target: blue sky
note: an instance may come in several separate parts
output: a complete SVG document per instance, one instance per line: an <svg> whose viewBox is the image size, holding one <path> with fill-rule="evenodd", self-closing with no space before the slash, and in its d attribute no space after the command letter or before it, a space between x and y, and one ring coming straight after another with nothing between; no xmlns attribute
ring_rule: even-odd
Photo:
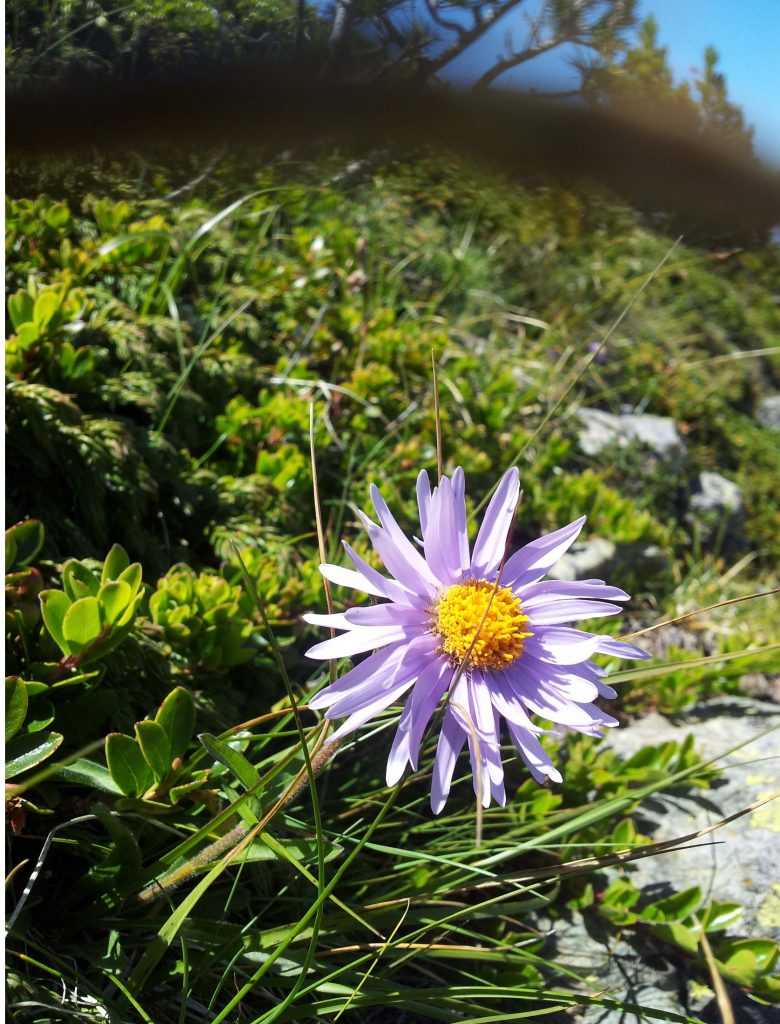
<svg viewBox="0 0 780 1024"><path fill-rule="evenodd" d="M658 22L660 43L668 48L670 66L678 79L690 78L693 69L702 67L703 51L707 45L714 45L720 56L719 68L726 76L730 98L742 106L749 123L754 126L756 145L759 153L780 164L780 0L640 0L639 11L640 19L652 13ZM576 81L566 56L560 53L552 53L504 76L501 84L527 86L537 84L549 88L565 88ZM466 81L473 78L503 47L504 35L512 20L510 15L484 40L450 67L452 78ZM538 7L538 0L530 0L528 11ZM518 38L523 37L521 22Z"/></svg>
<svg viewBox="0 0 780 1024"><path fill-rule="evenodd" d="M780 0L649 0L645 0L641 5L642 14L653 13L659 25L660 42L668 48L671 67L680 78L690 77L690 67L701 66L701 56L705 46L712 43L719 52L721 70L725 73L731 98L742 106L750 123L754 126L757 149L780 163Z"/></svg>

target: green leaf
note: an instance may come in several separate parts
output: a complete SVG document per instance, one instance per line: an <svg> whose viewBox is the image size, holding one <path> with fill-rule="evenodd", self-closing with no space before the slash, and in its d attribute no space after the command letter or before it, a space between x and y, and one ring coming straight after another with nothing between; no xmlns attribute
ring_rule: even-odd
<svg viewBox="0 0 780 1024"><path fill-rule="evenodd" d="M130 586L134 598L142 582L142 568L139 562L135 562L126 567L120 574L118 579Z"/></svg>
<svg viewBox="0 0 780 1024"><path fill-rule="evenodd" d="M71 653L69 645L64 636L63 625L64 619L71 606L71 600L63 591L47 590L42 592L39 596L43 621L50 635L65 656Z"/></svg>
<svg viewBox="0 0 780 1024"><path fill-rule="evenodd" d="M47 759L56 751L63 741L63 736L55 731L42 734L38 733L18 736L6 746L6 779L13 778L35 767Z"/></svg>
<svg viewBox="0 0 780 1024"><path fill-rule="evenodd" d="M49 324L56 314L60 307L61 303L61 295L55 290L49 289L40 293L35 300L33 311L33 321L39 327L44 328Z"/></svg>
<svg viewBox="0 0 780 1024"><path fill-rule="evenodd" d="M640 913L640 918L645 921L656 922L662 922L683 921L693 913L700 905L702 901L701 890L697 887L692 887L645 907Z"/></svg>
<svg viewBox="0 0 780 1024"><path fill-rule="evenodd" d="M738 920L743 912L742 905L735 903L713 901L701 917L702 925L706 931L711 932L722 930Z"/></svg>
<svg viewBox="0 0 780 1024"><path fill-rule="evenodd" d="M100 637L101 632L100 609L97 599L93 597L85 597L74 602L66 613L62 623L63 635L73 654L78 654Z"/></svg>
<svg viewBox="0 0 780 1024"><path fill-rule="evenodd" d="M40 333L38 326L31 321L21 324L17 332L17 339L18 343L23 350L31 348L39 339Z"/></svg>
<svg viewBox="0 0 780 1024"><path fill-rule="evenodd" d="M115 795L122 795L122 791L113 779L107 768L100 764L84 758L80 758L57 770L52 777L60 780L90 787Z"/></svg>
<svg viewBox="0 0 780 1024"><path fill-rule="evenodd" d="M182 687L177 687L166 696L155 716L155 720L165 731L169 739L171 758L181 757L187 749L194 733L196 712L193 699L189 691Z"/></svg>
<svg viewBox="0 0 780 1024"><path fill-rule="evenodd" d="M770 972L774 967L780 954L780 946L774 941L767 939L736 939L719 944L715 954L722 964L726 973L740 984L752 985L757 975Z"/></svg>
<svg viewBox="0 0 780 1024"><path fill-rule="evenodd" d="M48 727L54 720L55 714L54 707L51 701L46 699L36 699L30 701L26 726L26 731L29 733L39 732Z"/></svg>
<svg viewBox="0 0 780 1024"><path fill-rule="evenodd" d="M113 848L102 864L97 866L97 874L112 880L120 893L125 893L134 888L142 869L142 857L139 845L132 831L119 817L100 805L95 805L94 812L108 832L113 842Z"/></svg>
<svg viewBox="0 0 780 1024"><path fill-rule="evenodd" d="M169 773L171 766L171 751L170 742L166 732L156 721L145 720L136 724L135 728L137 740L146 761L152 771L157 782L162 781Z"/></svg>
<svg viewBox="0 0 780 1024"><path fill-rule="evenodd" d="M693 930L678 922L667 923L654 925L653 930L656 935L665 941L679 946L691 953L696 953L698 945L698 940L697 936Z"/></svg>
<svg viewBox="0 0 780 1024"><path fill-rule="evenodd" d="M27 688L24 681L14 676L8 676L5 681L5 737L6 743L18 732L24 722L28 707L28 697Z"/></svg>
<svg viewBox="0 0 780 1024"><path fill-rule="evenodd" d="M111 733L105 739L105 754L108 768L114 781L123 793L128 796L141 796L153 783L153 775L143 755L139 744L132 738L120 733Z"/></svg>
<svg viewBox="0 0 780 1024"><path fill-rule="evenodd" d="M232 748L226 743L207 733L199 734L198 739L207 751L217 760L230 770L247 790L258 784L260 780L260 776L256 768L239 752Z"/></svg>
<svg viewBox="0 0 780 1024"><path fill-rule="evenodd" d="M27 291L21 290L10 296L7 303L9 316L16 332L23 323L33 320L33 300L31 295Z"/></svg>
<svg viewBox="0 0 780 1024"><path fill-rule="evenodd" d="M102 620L106 625L112 625L116 623L125 611L132 598L131 588L127 583L119 581L113 581L102 584L97 596Z"/></svg>
<svg viewBox="0 0 780 1024"><path fill-rule="evenodd" d="M44 212L44 219L47 225L56 230L60 230L68 224L71 215L68 206L62 202L55 202Z"/></svg>
<svg viewBox="0 0 780 1024"><path fill-rule="evenodd" d="M80 562L75 559L71 559L65 563L62 572L62 582L63 588L73 602L84 597L96 596L99 589L99 581L93 572Z"/></svg>
<svg viewBox="0 0 780 1024"><path fill-rule="evenodd" d="M194 772L190 781L186 783L172 787L169 793L172 803L178 803L183 796L203 788L207 781L209 773L209 769Z"/></svg>
<svg viewBox="0 0 780 1024"><path fill-rule="evenodd" d="M118 544L114 544L108 553L103 564L101 579L102 584L119 579L121 573L129 566L129 558L127 553L123 547Z"/></svg>
<svg viewBox="0 0 780 1024"><path fill-rule="evenodd" d="M16 545L12 535L7 530L5 537L5 559L6 571L10 572L15 565L16 553Z"/></svg>
<svg viewBox="0 0 780 1024"><path fill-rule="evenodd" d="M753 986L759 973L755 956L750 950L743 950L733 953L725 962L718 961L721 972L726 979L743 986Z"/></svg>
<svg viewBox="0 0 780 1024"><path fill-rule="evenodd" d="M31 519L17 524L6 531L6 572L25 567L37 556L43 545L45 538L45 532L43 524L39 520Z"/></svg>
<svg viewBox="0 0 780 1024"><path fill-rule="evenodd" d="M48 684L35 680L25 680L25 684L29 698L32 698L51 689Z"/></svg>

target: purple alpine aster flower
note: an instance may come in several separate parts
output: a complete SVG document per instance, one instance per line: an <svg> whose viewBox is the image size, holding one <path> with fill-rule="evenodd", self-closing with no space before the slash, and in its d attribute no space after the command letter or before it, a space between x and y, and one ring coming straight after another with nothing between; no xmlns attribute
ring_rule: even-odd
<svg viewBox="0 0 780 1024"><path fill-rule="evenodd" d="M506 800L500 746L501 720L536 781L562 779L538 740L543 731L531 718L535 715L572 730L593 735L619 723L593 703L599 697L613 698L616 692L602 680L603 671L590 660L597 652L624 658L648 657L641 649L609 637L573 629L570 622L618 613L628 594L599 580L568 582L542 580L580 534L585 517L527 544L501 564L519 496L518 470L505 472L489 504L472 550L468 541L464 472L459 468L431 491L426 471L418 475L417 492L422 540L420 550L403 533L375 485L370 494L380 525L360 513L370 539L390 576L377 572L345 543L354 570L326 563L319 568L327 580L373 596L385 602L330 615L306 614L306 622L347 631L312 647L306 654L312 659L329 659L375 652L311 699L310 707L327 709L326 718L345 718L332 739L347 735L408 693L387 762L387 783L396 784L408 764L416 771L423 734L441 698L449 691L434 763L431 796L432 809L437 814L446 803L457 758L468 743L477 796L487 808L493 798L502 805Z"/></svg>

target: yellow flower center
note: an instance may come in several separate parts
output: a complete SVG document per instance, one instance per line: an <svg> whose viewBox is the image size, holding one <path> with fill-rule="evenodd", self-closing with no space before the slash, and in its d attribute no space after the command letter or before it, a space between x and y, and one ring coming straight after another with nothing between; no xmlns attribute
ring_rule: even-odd
<svg viewBox="0 0 780 1024"><path fill-rule="evenodd" d="M442 650L455 664L459 664L467 654L469 667L498 669L505 668L520 656L523 650L524 639L532 635L525 627L529 617L522 613L522 602L509 588L495 585L486 581L469 581L448 588L433 609L433 628L442 638Z"/></svg>

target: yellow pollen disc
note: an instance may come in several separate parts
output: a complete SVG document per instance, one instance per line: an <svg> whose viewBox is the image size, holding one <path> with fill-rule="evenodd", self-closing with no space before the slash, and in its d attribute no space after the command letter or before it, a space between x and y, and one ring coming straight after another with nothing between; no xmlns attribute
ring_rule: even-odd
<svg viewBox="0 0 780 1024"><path fill-rule="evenodd" d="M522 610L522 602L509 588L495 585L486 581L469 581L448 588L433 609L433 628L442 638L442 651L455 663L459 663L470 652L468 662L471 667L497 669L505 668L520 656L523 650L524 639L532 635L525 627L529 620Z"/></svg>

